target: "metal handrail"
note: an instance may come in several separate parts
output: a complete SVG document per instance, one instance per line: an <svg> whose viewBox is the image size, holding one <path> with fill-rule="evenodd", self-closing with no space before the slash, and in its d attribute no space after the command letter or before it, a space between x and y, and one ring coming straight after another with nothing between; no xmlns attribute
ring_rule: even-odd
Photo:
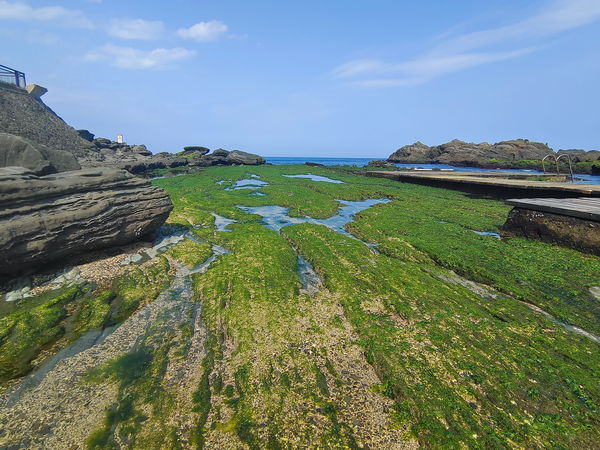
<svg viewBox="0 0 600 450"><path fill-rule="evenodd" d="M549 154L544 157L541 161L544 174L547 174L545 166L544 161L549 158L553 158L556 166L556 170L557 176L560 176L559 160L565 156L568 160L569 164L570 178L573 183L574 181L574 176L572 166L572 161L569 155L564 153L562 154L557 156L553 154Z"/></svg>
<svg viewBox="0 0 600 450"><path fill-rule="evenodd" d="M574 179L572 165L572 161L569 155L565 153L564 153L560 155L556 158L557 169L558 167L558 163L561 158L565 157L568 159L571 181L574 182Z"/></svg>
<svg viewBox="0 0 600 450"><path fill-rule="evenodd" d="M9 84L14 84L18 87L26 87L26 79L24 73L6 66L0 64L0 79L8 80L6 82L11 83Z"/></svg>
<svg viewBox="0 0 600 450"><path fill-rule="evenodd" d="M558 164L556 157L554 154L547 154L542 160L542 166L544 174L547 174L544 162L547 158L551 158L550 157L554 159L556 166L557 175L560 175Z"/></svg>

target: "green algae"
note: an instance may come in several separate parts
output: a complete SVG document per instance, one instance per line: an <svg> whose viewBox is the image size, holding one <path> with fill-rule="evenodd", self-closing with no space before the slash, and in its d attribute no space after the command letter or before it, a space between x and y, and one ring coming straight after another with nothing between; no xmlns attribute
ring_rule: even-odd
<svg viewBox="0 0 600 450"><path fill-rule="evenodd" d="M187 321L153 341L151 330L133 350L88 373L87 382L116 385L117 397L87 443L89 448L113 448L117 442L130 448L165 448L225 446L252 448L363 448L380 433L401 430L396 439L416 439L422 446L436 448L595 448L600 441L599 405L600 346L563 328L528 308L522 301L534 303L564 321L595 332L599 326L598 307L587 290L600 284L598 258L546 244L520 239L497 240L471 231L498 231L511 208L496 200L472 198L459 192L354 175L333 169L301 166L253 167L250 171L270 184L260 189L266 196L254 196L251 190L224 190L249 174L247 167L211 167L198 174L153 181L168 190L176 207L168 222L185 227L208 243L182 243L170 250L168 256L190 266L203 261L211 244L221 245L232 252L218 258L205 273L193 274L193 289L205 330L203 359L196 366L193 390L187 392L187 410L178 411L177 391L165 381L168 365L185 360L191 339L199 339ZM122 321L157 295L169 282L169 263L161 257L148 266L137 267L112 285L112 291L68 301L71 318L73 333ZM346 228L356 237L375 246L378 252L355 240L319 225L303 224L284 227L279 234L262 226L259 216L244 213L238 206L264 206L273 204L288 208L291 216L329 217L337 212L340 200L353 201L384 197L393 200L360 213ZM362 420L366 414L352 394L363 387L353 380L362 364L375 372L378 379L363 388L390 403L389 424L364 433L353 419ZM303 294L297 270L297 254L305 258L324 281L321 290L313 297ZM212 212L236 220L229 233L216 231ZM309 173L343 180L342 185L282 176ZM177 411L193 426L181 429L168 420ZM33 300L31 309L42 306L47 300ZM358 356L345 356L351 347L359 349Z"/></svg>
<svg viewBox="0 0 600 450"><path fill-rule="evenodd" d="M364 211L346 228L357 237L376 246L381 255L374 254L364 245L319 226L304 224L282 228L283 237L308 260L323 279L328 292L340 299L345 315L358 335L366 358L381 378L381 392L394 400L393 416L398 423L407 426L422 445L437 447L497 447L594 446L600 439L600 426L596 407L600 394L596 382L600 358L597 344L563 329L528 308L517 300L534 303L564 321L596 333L600 327L598 307L587 290L600 282L600 262L598 258L543 243L518 239L497 240L471 231L498 231L510 209L500 201L472 198L460 192L356 176L332 169L299 166L265 167L251 169L270 185L259 189L267 196L256 196L243 190L225 192L224 188L249 175L245 167L211 168L198 175L155 181L180 199L174 216L185 213L193 225L193 211L212 211L238 221L231 233L215 233L209 218L203 222L203 236L234 251L196 281L197 292L205 307L206 321L234 336L238 347L236 359L251 365L250 380L258 380L262 393L283 397L297 385L306 397L322 403L321 411L335 411L338 405L314 398L328 395L328 377L336 378L329 368L295 361L299 381L294 382L290 371L281 371L278 384L269 380L273 360L259 369L252 346L259 346L251 326L235 317L259 317L263 307L271 314L280 295L268 291L268 284L293 287L291 260L284 273L267 272L269 279L262 278L263 260L273 264L290 250L273 235L255 228L261 217L242 213L236 206L264 206L273 204L289 208L291 216L329 217L338 210L337 199L352 200L387 197L394 202ZM456 278L449 269L472 281L489 285L497 291L484 297L452 280ZM281 176L308 172L343 180L344 184L321 183ZM281 314L297 298L288 294L288 301L275 313L282 328L293 322L294 313ZM236 408L246 400L226 387ZM261 247L247 245L247 234L253 232ZM344 327L336 314L329 321L331 328ZM309 327L313 334L322 332L323 324ZM254 389L246 396L264 398ZM253 418L260 412L248 409ZM353 441L346 435L345 446Z"/></svg>
<svg viewBox="0 0 600 450"><path fill-rule="evenodd" d="M133 269L114 282L113 289L94 293L93 286L87 285L71 286L45 292L36 296L25 298L4 309L4 316L0 318L0 383L27 374L32 368L32 362L43 352L49 356L92 330L97 330L122 322L145 303L155 298L166 286L170 278L168 272L170 267L165 257L161 257L142 269Z"/></svg>
<svg viewBox="0 0 600 450"><path fill-rule="evenodd" d="M185 240L165 252L165 255L173 258L189 267L197 266L207 260L212 254L212 249L210 244L206 243L199 243L189 240Z"/></svg>

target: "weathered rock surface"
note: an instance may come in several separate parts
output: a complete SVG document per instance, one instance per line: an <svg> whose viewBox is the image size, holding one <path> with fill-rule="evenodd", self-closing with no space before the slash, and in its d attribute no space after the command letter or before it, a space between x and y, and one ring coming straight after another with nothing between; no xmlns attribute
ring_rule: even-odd
<svg viewBox="0 0 600 450"><path fill-rule="evenodd" d="M79 136L84 139L90 142L94 141L95 135L90 132L88 131L90 130L79 129L81 130L76 130Z"/></svg>
<svg viewBox="0 0 600 450"><path fill-rule="evenodd" d="M80 170L39 177L25 168L0 168L0 274L10 274L27 271L37 266L72 255L109 246L123 245L139 239L153 232L166 220L172 208L172 204L167 194L147 181L120 170L105 168Z"/></svg>
<svg viewBox="0 0 600 450"><path fill-rule="evenodd" d="M233 150L227 155L226 160L228 162L234 164L255 165L264 164L265 161L263 157L253 154L237 150Z"/></svg>
<svg viewBox="0 0 600 450"><path fill-rule="evenodd" d="M183 154L190 153L199 153L200 155L204 155L210 152L210 149L200 146L185 146L183 150Z"/></svg>
<svg viewBox="0 0 600 450"><path fill-rule="evenodd" d="M80 137L77 131L68 125L39 99L29 94L24 90L8 84L0 82L0 132L16 135L27 139L35 144L41 144L54 149L72 153L76 156L84 155L95 150L94 146L86 140Z"/></svg>
<svg viewBox="0 0 600 450"><path fill-rule="evenodd" d="M438 163L456 165L484 165L489 164L491 160L507 161L530 160L540 160L547 155L555 152L545 144L521 139L517 139L490 144L486 142L482 143L469 143L459 140L454 140L447 143L431 147L419 142L400 148L389 157L387 161L402 163Z"/></svg>
<svg viewBox="0 0 600 450"><path fill-rule="evenodd" d="M579 162L596 161L600 161L600 150L594 150L588 151L576 149L570 149L566 150L559 150L556 155L567 154L570 158L573 163Z"/></svg>
<svg viewBox="0 0 600 450"><path fill-rule="evenodd" d="M75 157L72 153L64 151L49 148L40 144L35 144L21 137L6 133L0 133L0 167L13 166L19 166L29 169L37 175L47 175L53 173L80 169L80 166Z"/></svg>
<svg viewBox="0 0 600 450"><path fill-rule="evenodd" d="M503 234L525 237L553 243L600 256L600 223L593 221L551 213L535 211L522 208L514 208L510 213L502 229Z"/></svg>

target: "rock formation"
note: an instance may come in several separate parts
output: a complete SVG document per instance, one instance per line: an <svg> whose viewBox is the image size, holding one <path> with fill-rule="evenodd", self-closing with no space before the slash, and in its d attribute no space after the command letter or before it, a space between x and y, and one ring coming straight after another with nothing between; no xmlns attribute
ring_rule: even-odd
<svg viewBox="0 0 600 450"><path fill-rule="evenodd" d="M30 170L11 167L0 169L0 274L11 274L25 271L37 266L72 255L109 246L123 245L142 238L157 229L167 218L173 206L165 191L151 185L149 181L134 176L123 170L104 168L78 170L40 177Z"/></svg>
<svg viewBox="0 0 600 450"><path fill-rule="evenodd" d="M402 163L437 163L468 166L484 166L494 161L540 160L545 156L555 152L544 143L533 142L523 139L517 139L490 144L486 142L478 144L455 140L436 146L430 147L420 142L400 148L389 157L387 161Z"/></svg>
<svg viewBox="0 0 600 450"><path fill-rule="evenodd" d="M0 132L11 134L25 138L35 144L40 144L53 149L65 151L73 154L77 157L82 156L94 150L94 146L89 142L81 138L77 131L68 125L38 98L28 94L25 90L9 84L0 82Z"/></svg>
<svg viewBox="0 0 600 450"><path fill-rule="evenodd" d="M246 164L253 165L265 163L264 159L257 155L236 150L230 151L219 149L211 153L208 148L199 146L187 146L178 154L164 153L155 155L143 145L129 145L125 143L118 143L105 138L96 138L94 134L87 130L76 130L68 125L39 99L21 89L9 84L0 82L0 133L7 133L27 139L31 145L39 150L45 148L57 150L73 154L80 166L85 168L98 167L109 167L127 170L134 174L147 175L151 170L187 166L191 168L218 165ZM37 168L30 165L24 165L39 174L51 173L59 170ZM73 170L72 164L68 170Z"/></svg>
<svg viewBox="0 0 600 450"><path fill-rule="evenodd" d="M0 133L0 167L13 166L19 166L29 169L37 175L45 175L53 173L80 169L80 166L73 154L69 152L49 148L40 144L35 144L21 137L5 133Z"/></svg>

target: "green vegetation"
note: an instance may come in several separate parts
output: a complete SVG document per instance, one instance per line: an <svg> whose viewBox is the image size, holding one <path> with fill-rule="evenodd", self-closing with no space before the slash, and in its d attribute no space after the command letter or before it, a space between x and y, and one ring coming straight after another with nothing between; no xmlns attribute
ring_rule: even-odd
<svg viewBox="0 0 600 450"><path fill-rule="evenodd" d="M118 323L126 319L142 305L156 298L159 293L166 288L170 279L168 273L170 267L166 258L162 256L157 258L155 262L144 268L135 268L131 270L122 277L116 280L113 286L113 290L118 293L118 301L116 302L111 315L111 323Z"/></svg>
<svg viewBox="0 0 600 450"><path fill-rule="evenodd" d="M202 263L212 255L212 249L210 244L206 243L199 243L186 239L168 250L165 254L190 267L196 266Z"/></svg>
<svg viewBox="0 0 600 450"><path fill-rule="evenodd" d="M90 330L99 329L122 322L143 304L155 298L167 286L169 265L163 256L143 269L133 269L114 283L113 289L94 294L92 286L86 285L67 287L46 292L5 306L0 317L0 383L26 374L31 370L33 361L41 354L49 355L79 338Z"/></svg>
<svg viewBox="0 0 600 450"><path fill-rule="evenodd" d="M206 272L175 280L168 291L147 309L152 320L120 356L104 362L86 374L82 382L99 384L115 398L86 443L88 448L101 449L123 446L130 448L388 448L393 443L418 443L427 448L594 448L600 446L600 345L566 329L527 307L534 303L562 321L600 335L600 305L589 289L600 284L600 259L558 246L517 238L503 239L478 235L472 231L498 232L510 209L501 201L473 198L460 192L353 175L353 170L299 166L209 167L198 174L153 181L170 192L175 208L168 222L196 234L205 244L184 241L168 251L167 256L191 267L208 258L211 245L220 245L231 252L218 257ZM51 332L63 326L65 338L121 321L165 291L170 280L168 259L162 256L114 281L112 290L94 295L84 290L66 291L25 301L0 320L0 345L20 351L13 341L31 335L29 346L44 348L57 339ZM309 222L282 228L280 234L263 226L260 216L246 213L237 207L279 205L296 217L327 218L337 213L340 200L356 201L373 198L391 199L358 214L346 228L357 240ZM320 290L312 296L304 291L297 269L298 254L307 260L323 281ZM267 183L259 197L252 189L225 190L254 173ZM307 172L344 181L339 184L283 177ZM217 232L212 212L236 221L227 232ZM28 324L24 335L17 334L16 322Z"/></svg>
<svg viewBox="0 0 600 450"><path fill-rule="evenodd" d="M502 240L478 235L472 231L498 231L510 209L500 201L471 198L459 192L358 176L337 169L299 166L248 168L240 167L206 169L201 175L159 180L155 182L172 193L176 206L171 220L182 225L201 225L196 234L232 250L205 274L196 276L196 289L211 336L206 343L211 355L202 368L204 377L196 398L197 410L202 412L197 431L202 437L197 442L209 444L216 434L231 433L251 447L256 437L283 446L293 426L301 442L327 441L351 447L357 437L339 415L352 406L333 394L330 386L344 386L347 381L340 369L339 354L327 343L333 333L351 328L382 384L371 388L393 400L393 417L397 424L426 447L594 447L600 440L599 401L600 350L597 344L560 327L529 308L523 302L538 305L561 320L600 333L600 306L588 290L600 284L600 259L544 243L515 238ZM260 227L260 217L243 213L236 205L257 206L274 204L288 208L291 216L331 217L338 209L336 199L355 200L385 197L394 201L363 211L347 228L357 237L376 246L381 254L376 254L363 244L318 225L304 224L285 227L280 235ZM294 248L305 257L324 280L324 287L313 300L297 294L298 280L293 272ZM252 173L269 183L258 197L250 190L227 191L223 190ZM299 404L325 418L315 431L306 432L294 406ZM211 211L237 221L231 233L214 233ZM285 178L282 174L312 173L345 181L340 184ZM289 351L299 342L320 342L313 356ZM246 383L231 381L241 369ZM268 431L256 425L268 419L271 424ZM295 326L301 316L306 327L298 330Z"/></svg>

